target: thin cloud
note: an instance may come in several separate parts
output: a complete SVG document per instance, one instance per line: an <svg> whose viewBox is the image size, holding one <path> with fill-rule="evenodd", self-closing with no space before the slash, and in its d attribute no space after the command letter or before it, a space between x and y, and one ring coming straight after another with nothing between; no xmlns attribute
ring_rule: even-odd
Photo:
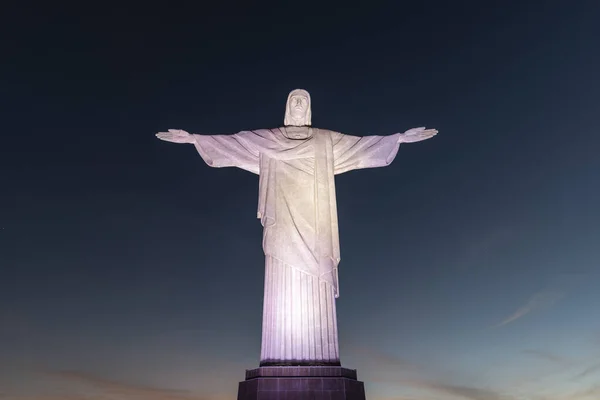
<svg viewBox="0 0 600 400"><path fill-rule="evenodd" d="M99 393L98 399L103 398L107 395L113 396L110 399L119 400L136 400L140 399L149 400L216 400L221 396L216 397L214 396L208 397L182 390L145 386L125 382L115 381L94 375L79 371L47 371L47 373L71 384L75 383L82 384L86 387L92 388ZM59 396L63 399L82 400L91 400L95 399L94 395L80 395L77 393L68 393L67 396ZM53 397L31 397L30 400L53 400Z"/></svg>
<svg viewBox="0 0 600 400"><path fill-rule="evenodd" d="M400 386L409 386L418 389L435 393L439 395L449 396L455 398L459 398L467 400L515 400L517 399L513 396L489 389L468 386L448 384L424 379L408 379L400 378L392 383L394 383ZM388 384L393 382L387 382Z"/></svg>
<svg viewBox="0 0 600 400"><path fill-rule="evenodd" d="M29 396L12 396L14 395L4 397L3 395L0 395L0 400L103 400L107 398L104 396L76 395L74 396L66 395L51 395Z"/></svg>
<svg viewBox="0 0 600 400"><path fill-rule="evenodd" d="M421 397L416 397L396 396L392 396L394 397L386 396L382 397L369 397L373 400L425 400Z"/></svg>
<svg viewBox="0 0 600 400"><path fill-rule="evenodd" d="M436 383L438 384L430 384L429 388L440 393L448 394L470 400L509 400L514 399L514 397L503 394L487 389L472 387L452 385L442 384Z"/></svg>
<svg viewBox="0 0 600 400"><path fill-rule="evenodd" d="M546 351L538 350L533 350L529 349L527 350L523 350L522 353L543 360L552 362L557 364L564 365L568 365L572 364L572 362L563 357L557 355Z"/></svg>
<svg viewBox="0 0 600 400"><path fill-rule="evenodd" d="M420 365L396 355L385 352L375 348L357 345L353 346L354 352L362 358L375 365L380 366L384 365L389 368L390 367L395 370L410 371L418 371L422 369Z"/></svg>
<svg viewBox="0 0 600 400"><path fill-rule="evenodd" d="M544 395L538 395L530 396L531 400L597 400L600 396L600 386L594 386L587 389L580 390L573 392L564 394Z"/></svg>
<svg viewBox="0 0 600 400"><path fill-rule="evenodd" d="M581 378L587 375L595 372L595 368L598 364L598 355L593 355L592 357L582 360L569 360L565 359L560 362L551 361L550 366L550 371L546 371L542 373L535 374L535 369L531 372L535 375L524 378L512 383L512 388L528 391L527 387L535 386L540 387L540 385L544 386L544 381L551 383L562 381L577 381ZM574 376L575 371L580 371L584 367L584 371ZM532 398L532 400L537 400L537 398ZM585 368L586 364L589 367Z"/></svg>
<svg viewBox="0 0 600 400"><path fill-rule="evenodd" d="M400 387L411 387L420 391L428 392L450 398L457 398L469 400L517 400L509 395L492 390L483 388L448 384L432 378L422 378L420 377L436 375L428 366L418 364L398 356L370 347L358 347L355 351L379 367L384 367L383 370L371 378L370 382L376 382L388 385L396 385ZM429 396L409 397L398 396L381 398L387 400L409 400L426 399L430 398Z"/></svg>
<svg viewBox="0 0 600 400"><path fill-rule="evenodd" d="M575 393L573 397L574 400L577 399L577 400L585 398L594 399L598 399L600 396L600 386L595 386L587 390Z"/></svg>
<svg viewBox="0 0 600 400"><path fill-rule="evenodd" d="M497 324L492 327L494 328L501 327L513 322L533 312L552 305L562 298L566 294L561 291L542 291L535 294L529 299L527 303L520 307L512 314Z"/></svg>
<svg viewBox="0 0 600 400"><path fill-rule="evenodd" d="M577 379L582 378L588 375L590 375L597 372L600 372L600 363L598 363L587 368L582 372L575 377Z"/></svg>
<svg viewBox="0 0 600 400"><path fill-rule="evenodd" d="M507 227L500 227L484 232L480 232L476 234L472 234L464 238L465 240L464 249L459 265L464 269L476 267L481 268L486 265L485 260L493 253L502 249L502 247L515 240L516 232L520 231L513 226Z"/></svg>
<svg viewBox="0 0 600 400"><path fill-rule="evenodd" d="M0 400L106 400L108 397L104 396L86 395L56 395L22 396L16 396L4 397L0 396Z"/></svg>

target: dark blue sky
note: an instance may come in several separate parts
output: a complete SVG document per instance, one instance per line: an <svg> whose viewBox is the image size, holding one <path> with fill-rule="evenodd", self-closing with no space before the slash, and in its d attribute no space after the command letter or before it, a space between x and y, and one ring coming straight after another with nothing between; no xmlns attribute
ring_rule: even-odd
<svg viewBox="0 0 600 400"><path fill-rule="evenodd" d="M402 145L394 163L386 168L350 172L336 177L342 255L338 309L342 364L357 369L371 399L584 400L600 398L600 205L598 117L600 113L600 4L592 1L412 2L364 7L300 4L274 7L229 3L220 6L149 4L12 6L2 24L0 186L0 400L80 400L85 395L113 393L115 399L233 399L245 369L258 366L264 271L260 223L256 219L257 177L240 169L209 169L192 147L161 142L153 135L174 127L197 133L227 133L282 125L286 94L297 86L309 90L313 99L313 125L355 135L389 134L424 125L441 131L427 142Z"/></svg>

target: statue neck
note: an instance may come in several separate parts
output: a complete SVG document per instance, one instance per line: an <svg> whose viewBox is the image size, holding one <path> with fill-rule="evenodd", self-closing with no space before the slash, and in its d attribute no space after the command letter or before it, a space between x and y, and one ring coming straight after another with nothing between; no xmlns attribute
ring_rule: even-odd
<svg viewBox="0 0 600 400"><path fill-rule="evenodd" d="M290 126L285 126L282 130L285 136L290 139L308 139L312 134L312 129L308 126L300 126L288 125Z"/></svg>

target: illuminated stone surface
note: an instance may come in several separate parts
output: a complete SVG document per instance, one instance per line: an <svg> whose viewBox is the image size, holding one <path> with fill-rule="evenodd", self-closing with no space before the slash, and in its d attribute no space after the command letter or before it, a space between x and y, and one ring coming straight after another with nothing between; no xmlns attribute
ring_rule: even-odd
<svg viewBox="0 0 600 400"><path fill-rule="evenodd" d="M353 136L329 130L311 127L311 97L305 90L294 90L288 96L283 127L240 132L228 135L199 135L180 130L170 130L156 135L159 139L172 142L193 144L204 161L211 167L237 167L259 175L259 194L257 215L263 226L263 248L266 260L261 355L261 366L340 365L335 300L339 295L338 274L340 252L334 176L351 170L387 166L394 160L400 144L420 141L433 137L438 131L417 128L387 136ZM347 377L337 377L336 384L341 385ZM315 385L314 377L307 377L311 383ZM260 377L266 381L275 377Z"/></svg>

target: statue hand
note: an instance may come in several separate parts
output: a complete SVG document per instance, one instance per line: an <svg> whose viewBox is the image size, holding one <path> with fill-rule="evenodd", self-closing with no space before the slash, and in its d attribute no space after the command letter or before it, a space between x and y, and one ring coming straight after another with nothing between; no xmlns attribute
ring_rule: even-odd
<svg viewBox="0 0 600 400"><path fill-rule="evenodd" d="M420 127L407 130L405 133L399 135L399 142L410 143L416 142L424 140L431 138L439 132L435 129L427 129L424 127Z"/></svg>
<svg viewBox="0 0 600 400"><path fill-rule="evenodd" d="M155 136L161 140L176 143L190 143L190 144L194 143L194 139L192 135L187 132L183 130L169 129L168 132L158 132Z"/></svg>

